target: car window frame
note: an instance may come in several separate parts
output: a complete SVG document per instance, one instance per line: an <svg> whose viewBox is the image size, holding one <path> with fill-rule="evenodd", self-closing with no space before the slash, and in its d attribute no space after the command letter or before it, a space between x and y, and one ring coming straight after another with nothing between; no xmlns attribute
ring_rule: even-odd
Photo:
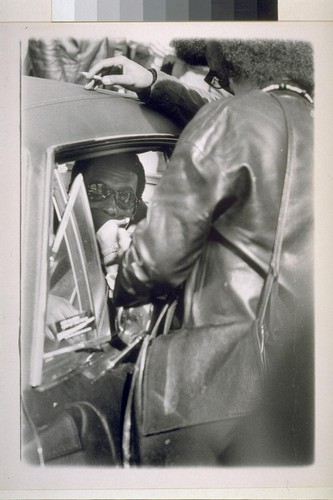
<svg viewBox="0 0 333 500"><path fill-rule="evenodd" d="M62 163L92 156L104 155L111 151L114 154L132 150L136 152L151 150L162 151L169 157L170 157L179 137L169 133L150 133L139 135L135 134L107 137L97 139L87 140L52 146L47 149L46 156L46 168L48 172L46 178L49 178L57 165ZM42 335L33 334L30 359L30 370L29 385L32 387L38 387L42 385L42 375L43 359L44 339ZM48 284L43 280L39 283L37 296L41 297L44 289L45 296L41 303L44 304L44 313L41 315L41 308L36 306L36 320L34 330L40 331L44 334L46 307ZM47 241L49 237L50 224L52 219L51 212L53 209L52 202L49 207L45 207L49 212L47 228ZM48 280L49 274L49 269L47 269L46 276L46 280ZM46 226L44 223L44 237L46 233ZM49 199L52 200L52 193Z"/></svg>

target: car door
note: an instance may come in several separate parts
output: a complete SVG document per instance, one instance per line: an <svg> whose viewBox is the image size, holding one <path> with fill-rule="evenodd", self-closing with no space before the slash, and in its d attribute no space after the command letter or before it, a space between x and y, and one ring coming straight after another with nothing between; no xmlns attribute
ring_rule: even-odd
<svg viewBox="0 0 333 500"><path fill-rule="evenodd" d="M28 383L24 383L22 402L24 421L23 429L24 455L26 460L38 462L36 449L43 450L43 462L49 462L50 446L56 437L47 437L62 418L72 419L74 415L84 412L86 422L95 421L97 413L101 418L92 426L99 431L90 431L89 440L93 436L97 443L92 456L86 457L87 463L117 463L120 459L121 420L120 398L116 395L117 387L126 383L139 346L121 347L112 342L117 334L117 327L126 329L126 320L122 319L115 325L115 312L110 306L105 278L103 273L88 200L82 176L78 175L71 184L71 170L76 159L101 153L100 148L88 146L74 151L71 146L49 156L51 175L44 178L50 179L51 187L45 186L45 191L50 190L50 206L46 208L48 224L44 235L47 239L47 258L46 285L39 288L38 314L44 316L38 328L33 329ZM127 141L110 140L107 149L104 144L102 155L115 151L135 151L144 165L146 176L146 187L143 198L148 206L156 184L166 168L169 157L176 139L144 137L137 141L130 137ZM130 323L139 318L142 330L147 330L151 322L151 310L147 308L144 314L130 314ZM112 436L115 441L105 452L97 453L103 436ZM73 437L65 434L66 425L61 424L57 439L70 442ZM101 431L101 422L107 422L108 429L105 435ZM72 455L73 463L77 463L77 452L73 451L66 456ZM62 464L63 456L55 457L51 454L53 464L57 459ZM80 433L80 422L71 427ZM31 323L36 318L29 317Z"/></svg>

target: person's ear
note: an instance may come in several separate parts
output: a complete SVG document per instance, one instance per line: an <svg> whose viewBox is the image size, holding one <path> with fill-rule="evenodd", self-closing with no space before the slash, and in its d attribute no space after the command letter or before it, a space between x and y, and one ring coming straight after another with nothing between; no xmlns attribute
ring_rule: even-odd
<svg viewBox="0 0 333 500"><path fill-rule="evenodd" d="M228 78L229 82L229 88L233 95L234 95L235 91L235 81L233 77L229 76Z"/></svg>

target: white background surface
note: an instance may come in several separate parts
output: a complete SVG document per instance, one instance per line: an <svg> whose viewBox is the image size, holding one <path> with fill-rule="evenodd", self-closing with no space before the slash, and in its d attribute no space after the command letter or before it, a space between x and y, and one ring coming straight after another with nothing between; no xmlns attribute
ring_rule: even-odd
<svg viewBox="0 0 333 500"><path fill-rule="evenodd" d="M1 103L0 140L1 151L0 160L1 255L0 266L0 388L1 392L0 415L0 498L8 499L29 498L192 498L290 498L333 499L333 468L332 464L333 444L333 369L332 284L333 280L332 251L333 247L332 228L333 169L332 164L332 120L333 102L332 67L333 23L206 23L198 23L200 33L194 32L192 23L153 23L148 26L141 23L128 25L118 23L111 26L113 35L129 32L131 37L162 40L177 36L199 36L206 32L211 36L253 36L303 38L311 40L315 49L316 97L315 177L316 250L316 457L313 466L290 469L286 468L184 469L145 470L75 469L35 469L19 462L19 352L18 348L19 300L20 169L19 154L20 150L19 81L20 57L20 42L24 43L31 36L87 36L87 24L29 24L30 17L43 16L51 11L41 7L41 0L13 1L3 9L1 0L0 19L11 10L11 15L19 17L23 24L7 23L0 24ZM89 23L89 36L110 36L111 25L107 23Z"/></svg>

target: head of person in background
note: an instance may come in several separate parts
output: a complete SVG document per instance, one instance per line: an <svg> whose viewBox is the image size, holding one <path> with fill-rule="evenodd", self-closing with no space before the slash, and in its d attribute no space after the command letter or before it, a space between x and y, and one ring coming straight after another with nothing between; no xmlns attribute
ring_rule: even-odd
<svg viewBox="0 0 333 500"><path fill-rule="evenodd" d="M135 224L145 217L147 209L147 205L143 202L142 197L146 182L144 168L138 157L135 153L121 153L85 159L76 161L72 171L71 184L78 174L82 174L86 188L96 233L105 222L111 219L116 220L121 220L128 219L130 224Z"/></svg>

